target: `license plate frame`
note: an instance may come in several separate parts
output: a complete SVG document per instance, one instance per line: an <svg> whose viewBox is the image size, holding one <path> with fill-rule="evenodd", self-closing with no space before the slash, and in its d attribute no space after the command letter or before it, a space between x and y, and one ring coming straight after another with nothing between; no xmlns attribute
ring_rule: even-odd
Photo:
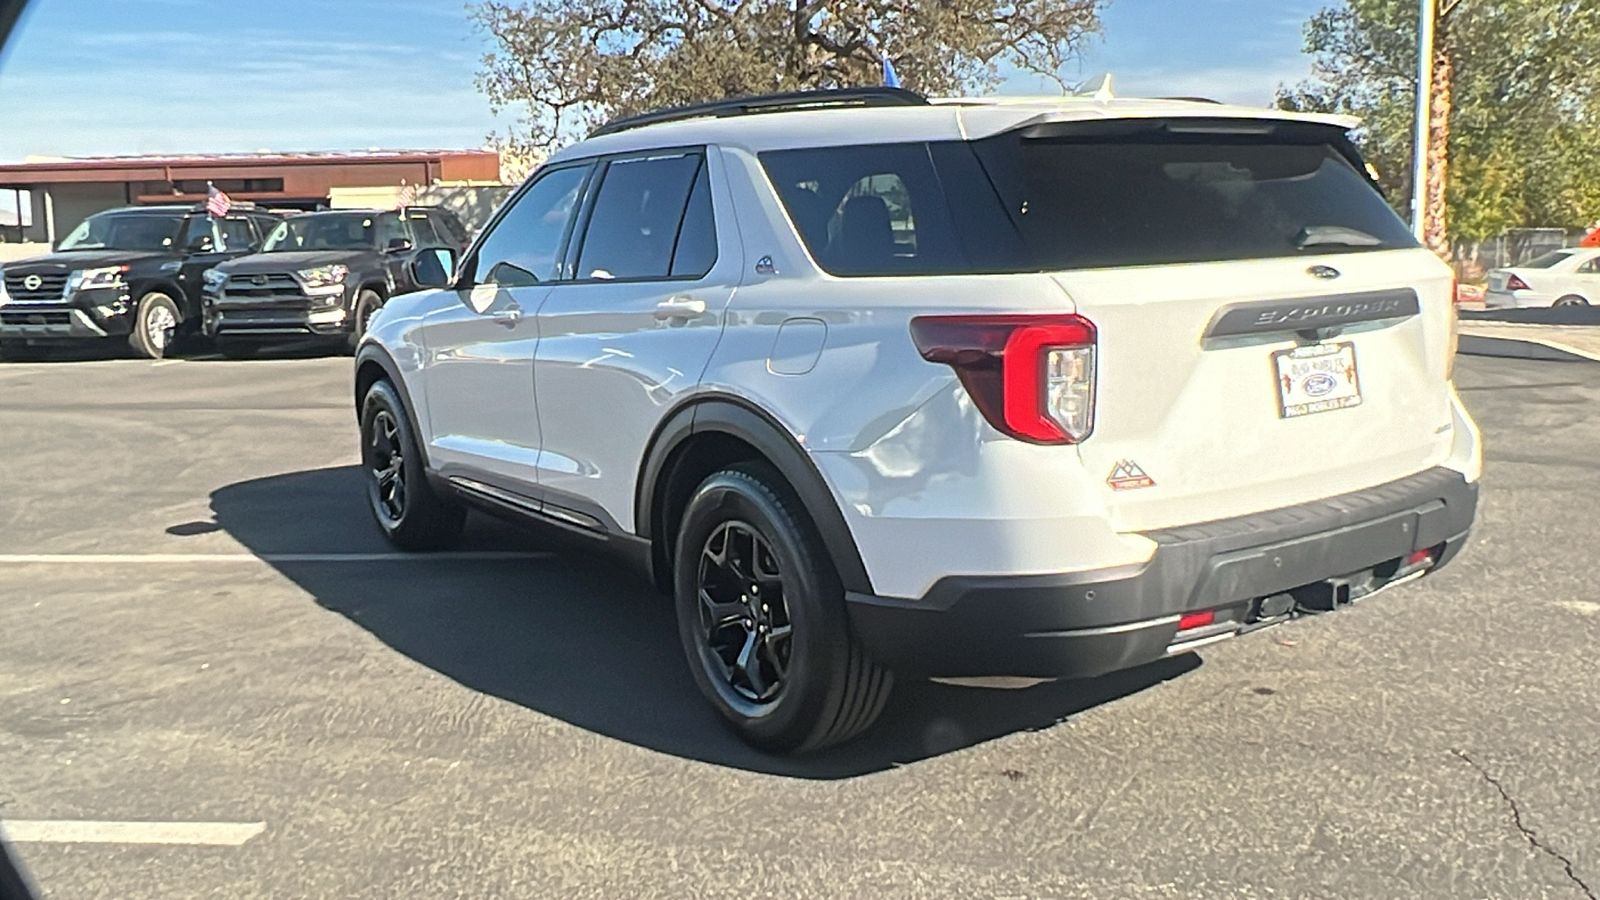
<svg viewBox="0 0 1600 900"><path fill-rule="evenodd" d="M1360 406L1363 401L1354 342L1344 342L1311 344L1273 352L1271 356L1279 414L1281 419L1289 419Z"/></svg>

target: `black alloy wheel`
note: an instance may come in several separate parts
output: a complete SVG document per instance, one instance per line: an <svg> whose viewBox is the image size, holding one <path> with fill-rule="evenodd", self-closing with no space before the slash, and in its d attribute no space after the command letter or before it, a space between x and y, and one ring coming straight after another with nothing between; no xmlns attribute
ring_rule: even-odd
<svg viewBox="0 0 1600 900"><path fill-rule="evenodd" d="M784 594L784 580L771 546L749 523L728 519L714 530L702 547L698 576L701 630L708 662L719 667L727 687L756 713L782 691L792 655L792 626Z"/></svg>
<svg viewBox="0 0 1600 900"><path fill-rule="evenodd" d="M735 465L707 476L689 499L678 526L673 552L673 582L680 638L697 687L735 733L751 745L767 752L792 753L815 751L847 740L869 727L881 713L893 683L893 674L875 665L852 632L839 576L805 507L787 481L769 463L753 461Z"/></svg>
<svg viewBox="0 0 1600 900"><path fill-rule="evenodd" d="M380 410L374 416L367 455L371 483L376 493L373 499L374 510L382 520L396 525L403 520L406 512L405 454L399 438L399 427L389 410Z"/></svg>
<svg viewBox="0 0 1600 900"><path fill-rule="evenodd" d="M425 551L447 549L459 543L467 512L453 497L440 495L428 480L417 438L398 393L388 380L379 380L368 389L363 403L360 424L363 476L371 513L389 541L405 551Z"/></svg>

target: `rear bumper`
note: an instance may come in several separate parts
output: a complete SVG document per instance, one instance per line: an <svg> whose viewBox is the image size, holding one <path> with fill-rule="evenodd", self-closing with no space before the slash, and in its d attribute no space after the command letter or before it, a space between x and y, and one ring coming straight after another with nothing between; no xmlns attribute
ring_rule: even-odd
<svg viewBox="0 0 1600 900"><path fill-rule="evenodd" d="M880 663L907 673L943 676L1087 677L1136 665L1281 618L1264 597L1308 609L1357 598L1424 571L1406 561L1416 551L1433 550L1431 572L1450 561L1463 546L1475 515L1479 487L1452 469L1435 468L1389 484L1297 506L1143 535L1158 544L1154 556L1142 566L1057 575L945 577L918 601L847 594L850 617L856 633ZM1217 624L1178 633L1181 615L1213 609ZM1329 579L1338 579L1344 594L1330 594Z"/></svg>
<svg viewBox="0 0 1600 900"><path fill-rule="evenodd" d="M1551 306L1556 297L1539 295L1526 291L1506 292L1486 291L1484 303L1486 309L1513 309Z"/></svg>

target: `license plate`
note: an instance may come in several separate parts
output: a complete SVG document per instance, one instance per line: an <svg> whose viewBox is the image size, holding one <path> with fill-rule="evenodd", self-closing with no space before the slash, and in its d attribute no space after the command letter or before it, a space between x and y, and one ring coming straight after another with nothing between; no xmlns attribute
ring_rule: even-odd
<svg viewBox="0 0 1600 900"><path fill-rule="evenodd" d="M1273 353L1281 418L1290 418L1357 406L1362 402L1353 343L1333 344L1316 344Z"/></svg>

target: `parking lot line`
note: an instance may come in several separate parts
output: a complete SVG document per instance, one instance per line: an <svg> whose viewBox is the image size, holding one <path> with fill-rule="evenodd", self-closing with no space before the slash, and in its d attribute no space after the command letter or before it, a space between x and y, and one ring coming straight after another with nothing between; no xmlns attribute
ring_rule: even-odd
<svg viewBox="0 0 1600 900"><path fill-rule="evenodd" d="M240 846L264 830L266 823L97 821L83 820L8 820L0 820L0 833L12 843L85 843L166 844Z"/></svg>
<svg viewBox="0 0 1600 900"><path fill-rule="evenodd" d="M552 556L548 551L446 551L431 553L378 552L374 553L199 554L0 554L0 564L136 564L140 563L171 564L244 562L291 563L335 563L352 562L540 559Z"/></svg>

